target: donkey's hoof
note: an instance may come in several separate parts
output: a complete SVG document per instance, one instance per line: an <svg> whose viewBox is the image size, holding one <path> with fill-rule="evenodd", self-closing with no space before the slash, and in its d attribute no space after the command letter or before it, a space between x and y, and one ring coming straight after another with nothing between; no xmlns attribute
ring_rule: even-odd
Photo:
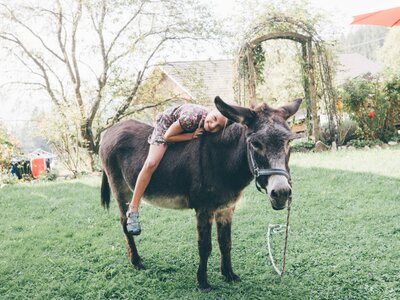
<svg viewBox="0 0 400 300"><path fill-rule="evenodd" d="M132 261L131 262L132 265L135 269L140 270L144 270L145 268L145 267L142 263L141 259L136 260Z"/></svg>
<svg viewBox="0 0 400 300"><path fill-rule="evenodd" d="M135 269L140 270L145 270L146 269L144 265L141 263L139 264L137 264L133 265Z"/></svg>
<svg viewBox="0 0 400 300"><path fill-rule="evenodd" d="M232 272L231 272L227 274L223 274L224 278L226 282L237 282L241 281L240 277L234 273Z"/></svg>
<svg viewBox="0 0 400 300"><path fill-rule="evenodd" d="M203 284L199 284L199 287L200 291L206 293L211 291L212 289L211 285L207 283Z"/></svg>

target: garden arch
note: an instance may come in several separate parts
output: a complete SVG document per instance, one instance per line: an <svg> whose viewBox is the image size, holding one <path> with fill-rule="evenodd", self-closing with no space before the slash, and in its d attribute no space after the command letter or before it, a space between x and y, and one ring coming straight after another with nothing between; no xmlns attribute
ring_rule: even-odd
<svg viewBox="0 0 400 300"><path fill-rule="evenodd" d="M253 105L257 104L256 89L257 80L256 79L259 55L262 43L269 40L279 39L283 39L295 41L301 45L302 67L303 80L302 80L307 111L306 121L308 132L314 136L315 140L319 140L320 136L320 129L318 117L319 99L323 100L324 108L328 117L328 132L331 141L336 141L337 116L336 107L336 97L332 82L332 60L325 46L325 43L319 38L313 25L301 20L278 16L266 18L264 21L258 23L248 32L240 49L236 61L236 65L237 69L235 85L235 93L236 101L242 105Z"/></svg>

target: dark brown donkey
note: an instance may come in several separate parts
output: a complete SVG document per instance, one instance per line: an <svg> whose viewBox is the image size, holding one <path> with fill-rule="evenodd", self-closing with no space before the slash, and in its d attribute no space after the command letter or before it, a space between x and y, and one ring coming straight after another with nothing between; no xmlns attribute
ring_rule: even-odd
<svg viewBox="0 0 400 300"><path fill-rule="evenodd" d="M290 176L288 167L289 153L289 142L293 137L285 121L298 110L301 100L296 100L275 110L264 103L253 109L228 105L216 96L215 103L222 114L234 122L219 133L209 134L205 133L201 138L188 142L183 142L170 145L168 150L154 174L142 200L152 204L167 208L194 208L197 219L198 245L200 261L197 273L197 279L201 289L210 289L207 277L207 263L211 250L211 229L214 218L217 225L218 240L221 256L221 272L227 281L236 281L240 278L233 272L231 262L231 223L235 206L243 189L256 177L256 183L268 193L273 209L284 209L291 194ZM138 175L146 158L149 146L146 140L153 130L152 126L133 120L120 123L107 130L102 140L100 154L104 170L101 189L102 205L108 208L110 201L110 186L120 208L121 224L124 232L131 263L137 268L143 268L133 237L127 233L125 213Z"/></svg>

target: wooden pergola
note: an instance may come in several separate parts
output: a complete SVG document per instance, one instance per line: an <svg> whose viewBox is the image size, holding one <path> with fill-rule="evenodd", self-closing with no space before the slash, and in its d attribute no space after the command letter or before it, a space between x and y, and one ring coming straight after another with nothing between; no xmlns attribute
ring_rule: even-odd
<svg viewBox="0 0 400 300"><path fill-rule="evenodd" d="M332 85L331 72L331 63L328 58L323 42L318 38L313 27L298 20L280 17L275 16L257 24L249 34L240 49L236 62L237 68L235 93L236 101L242 105L247 106L253 106L257 104L256 91L256 70L254 56L254 49L264 42L276 39L284 39L293 41L301 44L303 83L304 92L307 111L307 124L312 134L317 141L320 135L320 130L318 116L318 97L325 99L325 107L328 114L330 134L335 136L336 112L336 96Z"/></svg>

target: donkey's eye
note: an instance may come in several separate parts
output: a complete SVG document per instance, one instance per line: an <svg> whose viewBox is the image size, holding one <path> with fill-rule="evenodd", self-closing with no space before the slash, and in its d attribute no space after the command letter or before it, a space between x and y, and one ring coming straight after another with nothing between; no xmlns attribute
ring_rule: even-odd
<svg viewBox="0 0 400 300"><path fill-rule="evenodd" d="M261 143L257 141L251 141L252 146L256 149L258 150L262 150L263 147Z"/></svg>

